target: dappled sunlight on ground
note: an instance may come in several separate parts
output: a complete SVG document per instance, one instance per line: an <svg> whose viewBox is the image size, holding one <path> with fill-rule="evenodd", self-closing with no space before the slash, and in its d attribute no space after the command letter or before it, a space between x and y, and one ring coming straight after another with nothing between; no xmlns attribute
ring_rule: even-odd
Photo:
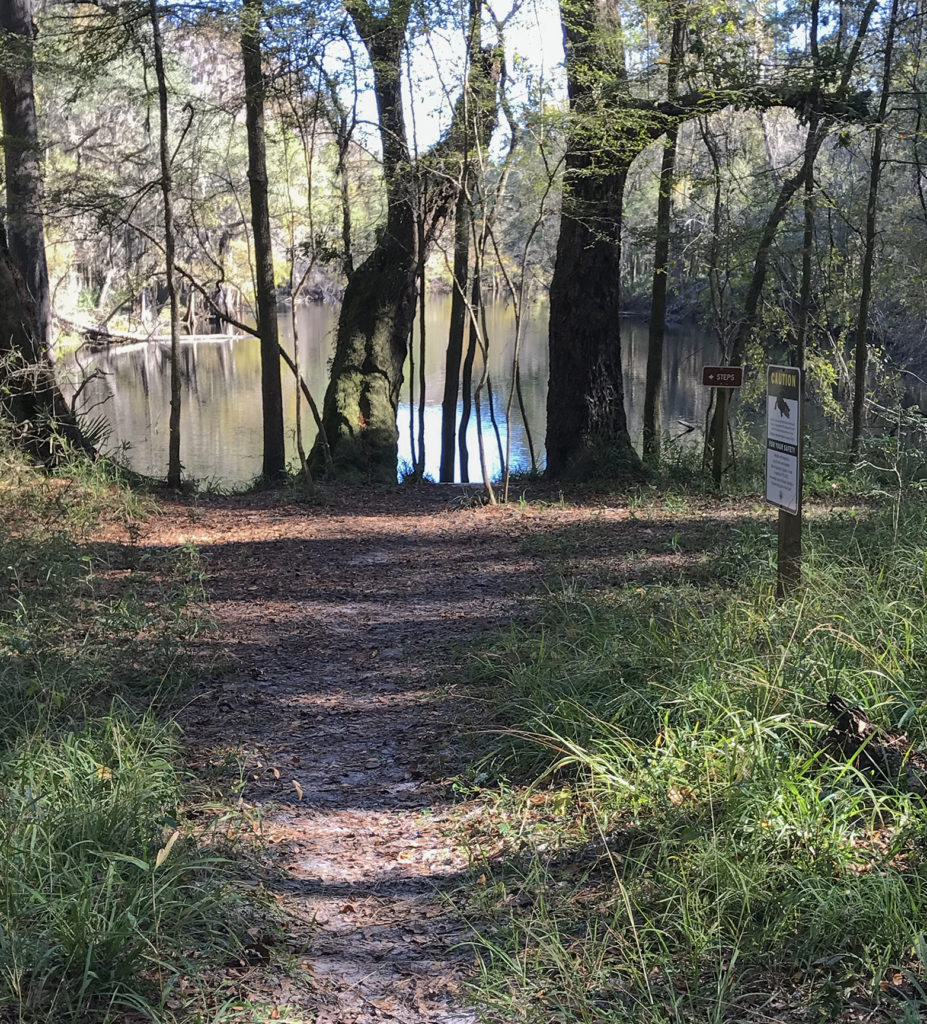
<svg viewBox="0 0 927 1024"><path fill-rule="evenodd" d="M464 1004L460 988L473 966L469 925L455 918L441 894L469 880L468 856L452 841L453 821L482 809L456 804L451 782L464 766L471 735L479 730L485 701L468 683L468 652L514 622L529 621L534 606L563 578L582 577L621 583L640 571L645 557L649 576L695 576L724 531L772 514L754 507L664 509L658 502L632 508L614 498L578 505L521 503L504 508L458 507L462 488L426 487L377 490L336 489L310 504L278 493L170 502L133 537L114 524L100 542L119 550L128 572L159 548L196 544L207 581L209 612L216 626L198 641L211 666L181 719L195 766L217 765L231 749L244 758L243 799L259 817L270 858L263 884L287 911L289 943L312 989L317 1024L347 1024L381 1020L458 1024L477 1020Z"/></svg>

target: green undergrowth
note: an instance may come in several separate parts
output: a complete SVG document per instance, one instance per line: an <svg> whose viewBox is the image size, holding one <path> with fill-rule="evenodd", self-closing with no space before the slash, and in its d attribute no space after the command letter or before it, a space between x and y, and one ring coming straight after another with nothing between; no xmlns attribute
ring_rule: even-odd
<svg viewBox="0 0 927 1024"><path fill-rule="evenodd" d="M807 436L803 460L803 492L806 500L863 498L879 500L922 487L927 481L927 464L919 444L902 437L874 435L863 438L859 457L852 459L842 433L835 431L830 435L820 432ZM632 491L631 500L645 504L650 496L666 494L680 501L690 502L699 497L717 494L709 469L705 466L702 442L683 438L674 442L667 442L662 450L660 467L651 472L648 482ZM722 493L734 497L751 497L762 493L764 487L766 451L761 429L736 430L732 459L722 477Z"/></svg>
<svg viewBox="0 0 927 1024"><path fill-rule="evenodd" d="M146 510L144 500L114 483L106 471L82 468L49 479L7 453L0 455L0 687L4 696L0 730L0 1021L214 1021L220 1016L204 992L220 978L223 965L237 956L242 918L225 836L232 823L218 811L192 822L178 729L171 719L192 668L189 648L203 622L196 606L202 595L201 571L194 548L158 553L136 547L134 525ZM90 536L105 520L119 525L128 543L96 544Z"/></svg>
<svg viewBox="0 0 927 1024"><path fill-rule="evenodd" d="M478 675L498 691L495 750L473 771L486 799L498 801L498 815L473 842L479 878L466 894L478 930L482 977L476 993L489 1021L647 1022L838 1019L856 1005L884 1020L921 1020L927 1012L927 811L922 799L828 754L826 697L838 692L927 749L927 500L915 494L875 511L834 513L811 526L803 588L786 602L774 598L773 532L765 525L746 526L699 581L556 592L536 626L514 630L481 656Z"/></svg>

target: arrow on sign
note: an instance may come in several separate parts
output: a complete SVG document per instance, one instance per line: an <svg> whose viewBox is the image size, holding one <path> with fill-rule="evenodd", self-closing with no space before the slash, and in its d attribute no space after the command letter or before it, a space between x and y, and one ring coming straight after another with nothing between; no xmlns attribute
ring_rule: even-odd
<svg viewBox="0 0 927 1024"><path fill-rule="evenodd" d="M703 385L719 388L737 388L742 385L743 375L743 367L735 366L724 366L720 367L703 367L702 380Z"/></svg>

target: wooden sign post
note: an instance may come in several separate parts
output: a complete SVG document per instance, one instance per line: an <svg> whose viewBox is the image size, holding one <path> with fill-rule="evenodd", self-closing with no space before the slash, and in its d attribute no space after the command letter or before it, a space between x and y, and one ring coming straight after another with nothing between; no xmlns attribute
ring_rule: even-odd
<svg viewBox="0 0 927 1024"><path fill-rule="evenodd" d="M802 486L802 389L801 370L795 367L769 366L767 372L766 486L765 495L768 502L779 508L777 594L784 598L801 580Z"/></svg>
<svg viewBox="0 0 927 1024"><path fill-rule="evenodd" d="M712 464L712 474L715 486L720 487L726 457L728 422L731 389L742 387L743 368L739 366L705 366L702 373L702 383L715 389L716 400L715 415L716 430Z"/></svg>

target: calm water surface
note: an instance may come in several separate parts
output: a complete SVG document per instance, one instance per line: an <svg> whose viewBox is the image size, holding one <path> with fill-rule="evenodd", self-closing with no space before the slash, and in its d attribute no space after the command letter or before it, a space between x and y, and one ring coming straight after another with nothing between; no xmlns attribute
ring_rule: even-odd
<svg viewBox="0 0 927 1024"><path fill-rule="evenodd" d="M253 337L233 341L197 341L183 344L182 462L186 476L232 489L246 486L261 472L260 347ZM67 362L62 369L73 387L81 373L100 372L83 390L79 403L85 417L102 417L109 431L108 451L118 452L135 471L155 477L164 477L167 465L169 390L168 346L151 343L114 348L85 357ZM702 423L709 391L700 384L701 366L717 360L715 339L695 327L669 328L664 361L663 424L671 436L685 432L685 425ZM538 304L527 314L521 349L521 377L526 417L513 405L511 436L513 468L530 468L529 430L540 469L543 465L548 370L546 305ZM444 354L451 300L432 300L426 313L426 402L425 425L426 473L437 480L440 451L441 398L444 381ZM337 310L307 305L297 310L301 370L321 408L334 344ZM503 446L506 440L505 408L512 375L515 323L511 309L499 303L487 310L491 346L489 366L496 418ZM647 323L626 318L621 325L627 408L632 436L639 443L644 393ZM291 373L283 367L288 455L295 464L295 389ZM408 365L400 414L400 463L411 463ZM500 473L498 445L485 397L481 414L485 448L492 475ZM470 479L480 479L475 418L469 435ZM304 445L308 451L317 431L303 402ZM280 320L283 340L292 355L294 342L288 314ZM415 368L417 406L419 369Z"/></svg>

